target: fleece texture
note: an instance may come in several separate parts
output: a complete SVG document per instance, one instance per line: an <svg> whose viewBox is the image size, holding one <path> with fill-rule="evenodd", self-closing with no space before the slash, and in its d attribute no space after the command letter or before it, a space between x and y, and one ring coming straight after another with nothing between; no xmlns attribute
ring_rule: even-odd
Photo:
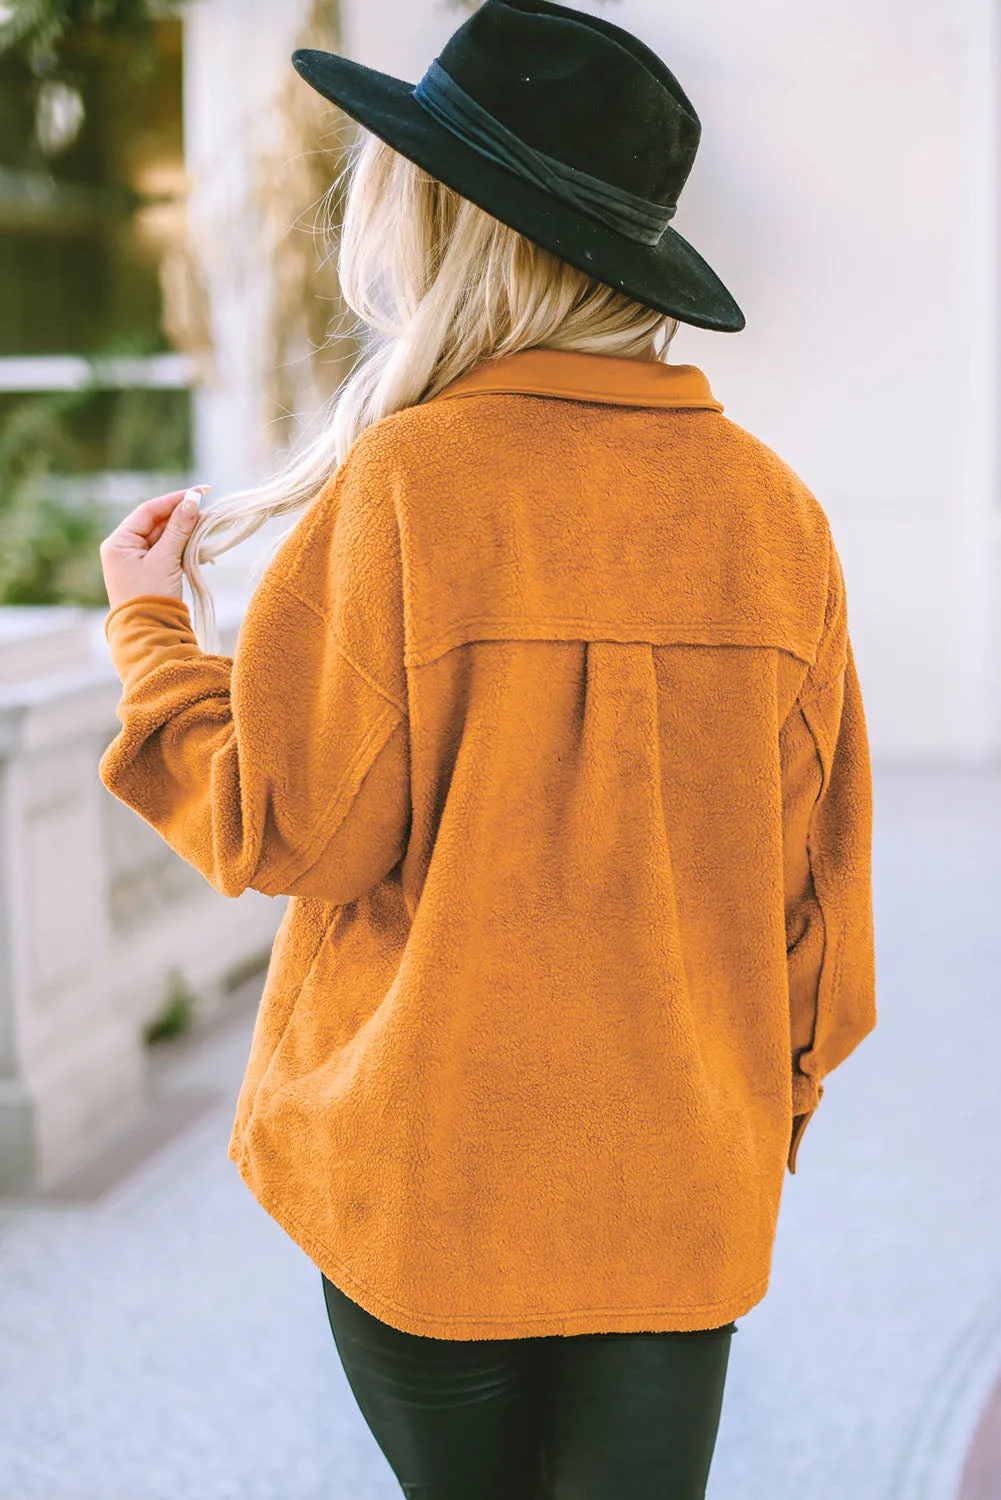
<svg viewBox="0 0 1001 1500"><path fill-rule="evenodd" d="M776 453L725 416L699 368L537 349L486 364L433 399L368 429L283 542L251 598L232 658L200 651L183 602L147 595L111 610L105 631L123 684L120 731L101 759L101 779L221 892L291 896L272 953L229 1151L251 1192L338 1287L383 1321L413 1333L458 1339L717 1327L745 1313L766 1294L783 1183L830 1074L876 1024L870 858L872 803L867 737L840 563L822 505Z"/></svg>

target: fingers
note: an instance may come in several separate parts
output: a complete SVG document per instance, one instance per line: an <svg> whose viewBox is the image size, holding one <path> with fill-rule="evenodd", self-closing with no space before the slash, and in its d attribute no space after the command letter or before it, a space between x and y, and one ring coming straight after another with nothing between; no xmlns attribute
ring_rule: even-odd
<svg viewBox="0 0 1001 1500"><path fill-rule="evenodd" d="M151 552L155 550L158 557L179 561L199 516L200 495L209 487L199 486L185 491L180 501L174 505L158 539L150 548Z"/></svg>
<svg viewBox="0 0 1001 1500"><path fill-rule="evenodd" d="M116 529L116 533L125 538L138 538L148 542L150 532L159 524L164 525L175 507L183 498L187 491L179 490L147 500L139 505L124 518Z"/></svg>
<svg viewBox="0 0 1001 1500"><path fill-rule="evenodd" d="M211 486L199 485L191 489L174 491L143 502L127 515L104 541L101 548L102 554L109 552L145 552L160 540L171 516L185 496L192 493L206 493Z"/></svg>
<svg viewBox="0 0 1001 1500"><path fill-rule="evenodd" d="M151 532L158 527L161 536L164 527L177 507L192 490L186 489L167 493L143 502L125 517L116 530L124 538L141 538L148 546L152 545ZM193 488L198 493L207 493L209 486L201 485Z"/></svg>
<svg viewBox="0 0 1001 1500"><path fill-rule="evenodd" d="M147 535L147 545L151 548L161 538L170 522L171 516L177 514L180 506L176 506L170 515L156 523ZM209 490L210 486L205 485L191 488L183 493L184 497L194 496L197 503L198 498Z"/></svg>

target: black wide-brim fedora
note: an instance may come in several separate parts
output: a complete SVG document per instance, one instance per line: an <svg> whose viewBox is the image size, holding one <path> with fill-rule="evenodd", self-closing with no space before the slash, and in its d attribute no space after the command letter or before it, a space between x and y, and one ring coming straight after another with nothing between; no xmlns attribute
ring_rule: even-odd
<svg viewBox="0 0 1001 1500"><path fill-rule="evenodd" d="M402 155L516 231L598 280L681 322L716 331L740 332L746 319L729 290L696 249L669 224L697 153L702 124L679 83L659 57L629 32L605 20L543 0L487 0L451 37L417 86L328 51L298 49L291 59L297 71L314 89Z"/></svg>

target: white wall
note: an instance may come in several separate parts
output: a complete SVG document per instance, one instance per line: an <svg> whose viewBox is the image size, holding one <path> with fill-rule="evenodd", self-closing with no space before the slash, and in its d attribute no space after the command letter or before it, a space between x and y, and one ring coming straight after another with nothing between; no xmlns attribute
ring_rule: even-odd
<svg viewBox="0 0 1001 1500"><path fill-rule="evenodd" d="M308 8L306 0L197 0L184 11L184 117L186 165L192 185L189 206L192 230L207 282L214 349L212 370L196 391L194 445L195 481L211 484L215 497L260 481L275 463L274 444L268 432L263 363L272 271L267 258L253 176L274 124L273 99L291 67L290 56ZM253 580L249 573L259 552L287 523L224 555L213 567L210 583L220 602L246 597Z"/></svg>
<svg viewBox="0 0 1001 1500"><path fill-rule="evenodd" d="M727 280L747 314L748 328L738 337L682 328L671 357L703 366L732 419L754 431L796 468L827 508L847 576L851 625L875 755L881 761L978 762L1001 752L1001 638L997 601L1001 556L1001 517L994 429L998 398L997 23L993 0L841 0L837 6L802 5L799 0L702 0L694 7L654 0L623 0L593 9L639 33L675 71L703 119L702 146L675 223ZM415 80L462 16L433 0L345 0L346 49L367 64Z"/></svg>
<svg viewBox="0 0 1001 1500"><path fill-rule="evenodd" d="M184 15L184 118L186 163L192 184L189 213L208 281L218 377L202 387L196 406L196 457L200 472L219 490L257 480L271 455L263 425L261 334L268 301L268 267L263 258L252 177L255 159L271 120L269 105L287 69L306 0L199 0Z"/></svg>

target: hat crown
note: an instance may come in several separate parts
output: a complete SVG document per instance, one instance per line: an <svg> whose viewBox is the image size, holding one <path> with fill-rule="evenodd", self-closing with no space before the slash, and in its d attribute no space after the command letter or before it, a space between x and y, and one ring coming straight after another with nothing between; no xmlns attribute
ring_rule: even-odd
<svg viewBox="0 0 1001 1500"><path fill-rule="evenodd" d="M540 0L489 0L446 42L437 62L479 105L535 150L652 202L674 205L693 165L701 133L700 119L675 78L657 56L629 33L604 20Z"/></svg>
<svg viewBox="0 0 1001 1500"><path fill-rule="evenodd" d="M591 278L662 314L699 327L738 332L746 325L742 311L715 271L671 223L698 148L702 125L679 83L659 57L630 33L604 19L546 0L488 0L458 28L416 84L335 53L297 48L293 65L311 85L390 148L488 214Z"/></svg>

